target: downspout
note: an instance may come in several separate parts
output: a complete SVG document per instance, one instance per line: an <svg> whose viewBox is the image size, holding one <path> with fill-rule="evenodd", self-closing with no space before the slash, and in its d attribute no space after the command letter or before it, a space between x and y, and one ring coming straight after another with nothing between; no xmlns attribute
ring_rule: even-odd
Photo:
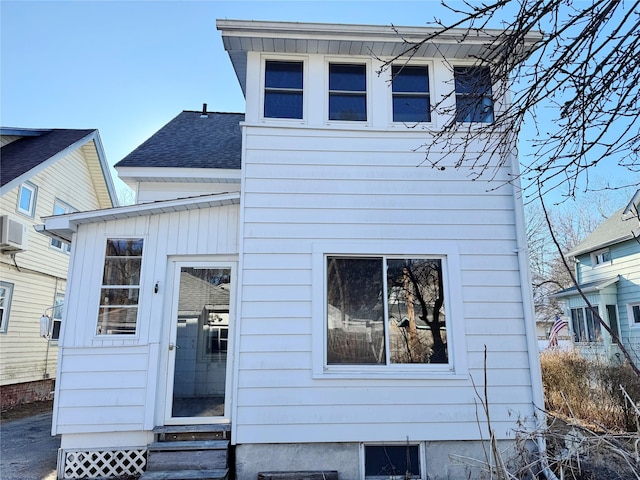
<svg viewBox="0 0 640 480"><path fill-rule="evenodd" d="M520 171L517 158L514 154L511 159L512 187L516 228L516 239L520 281L526 334L533 401L534 407L539 406L540 415L536 415L536 441L541 464L542 472L548 480L559 480L549 466L546 454L546 441L542 432L546 429L546 414L544 410L544 393L542 385L540 363L535 325L534 305L532 291L528 248L527 244L523 202L518 200L522 193L519 180Z"/></svg>

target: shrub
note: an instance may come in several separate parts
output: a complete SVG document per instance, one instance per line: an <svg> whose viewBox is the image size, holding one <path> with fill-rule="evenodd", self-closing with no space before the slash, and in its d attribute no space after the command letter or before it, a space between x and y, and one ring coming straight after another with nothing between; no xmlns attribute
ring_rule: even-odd
<svg viewBox="0 0 640 480"><path fill-rule="evenodd" d="M620 387L621 384L636 404L640 399L640 380L626 363L621 365L601 360L587 359L576 350L547 350L541 354L542 377L545 396L545 409L550 412L578 419L587 424L615 431L638 431L637 420L634 407L626 400Z"/></svg>

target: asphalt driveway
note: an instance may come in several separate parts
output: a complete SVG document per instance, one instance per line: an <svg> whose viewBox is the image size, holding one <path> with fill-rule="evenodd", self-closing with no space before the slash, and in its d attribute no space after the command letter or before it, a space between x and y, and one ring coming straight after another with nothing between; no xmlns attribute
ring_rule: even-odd
<svg viewBox="0 0 640 480"><path fill-rule="evenodd" d="M48 412L13 420L3 420L0 426L0 480L56 480L57 451L60 445L60 437L51 437L51 427L52 413Z"/></svg>

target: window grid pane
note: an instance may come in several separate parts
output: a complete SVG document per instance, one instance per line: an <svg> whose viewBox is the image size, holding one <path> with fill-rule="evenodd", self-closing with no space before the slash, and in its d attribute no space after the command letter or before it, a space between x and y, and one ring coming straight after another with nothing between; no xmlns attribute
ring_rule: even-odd
<svg viewBox="0 0 640 480"><path fill-rule="evenodd" d="M428 71L426 66L418 66L396 65L392 67L393 114L393 122L426 122L430 121L430 105L429 90Z"/></svg>
<svg viewBox="0 0 640 480"><path fill-rule="evenodd" d="M265 64L265 85L264 108L264 116L268 118L282 118L303 119L303 62L283 61L267 61Z"/></svg>
<svg viewBox="0 0 640 480"><path fill-rule="evenodd" d="M366 91L366 64L329 64L329 120L358 121L367 121Z"/></svg>
<svg viewBox="0 0 640 480"><path fill-rule="evenodd" d="M97 328L96 335L127 334L136 334L136 329L139 298L139 290L142 254L143 239L107 239L106 252Z"/></svg>

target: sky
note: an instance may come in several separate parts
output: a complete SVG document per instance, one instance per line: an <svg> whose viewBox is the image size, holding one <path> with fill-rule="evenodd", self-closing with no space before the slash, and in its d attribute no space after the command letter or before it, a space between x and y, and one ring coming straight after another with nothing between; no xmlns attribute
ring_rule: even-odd
<svg viewBox="0 0 640 480"><path fill-rule="evenodd" d="M115 164L183 110L199 110L206 102L210 111L229 112L244 112L244 99L215 23L216 19L269 20L340 23L425 26L435 18L446 20L452 16L438 1L254 1L20 1L0 0L0 125L8 127L49 128L98 128L109 164ZM123 184L117 180L117 189L122 190Z"/></svg>

